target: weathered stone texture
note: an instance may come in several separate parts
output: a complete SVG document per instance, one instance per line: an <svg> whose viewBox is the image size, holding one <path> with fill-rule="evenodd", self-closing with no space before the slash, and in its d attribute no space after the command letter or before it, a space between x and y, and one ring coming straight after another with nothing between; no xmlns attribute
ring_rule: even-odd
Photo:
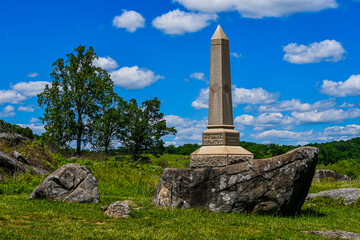
<svg viewBox="0 0 360 240"><path fill-rule="evenodd" d="M128 204L124 201L117 201L108 206L105 212L105 215L116 218L129 218L130 216L131 210Z"/></svg>
<svg viewBox="0 0 360 240"><path fill-rule="evenodd" d="M344 200L344 204L346 205L355 203L358 198L360 198L360 189L358 188L342 188L338 189L333 189L324 191L317 193L312 193L308 194L306 200L310 200L317 197L326 197L324 196L330 197L334 199L342 199Z"/></svg>
<svg viewBox="0 0 360 240"><path fill-rule="evenodd" d="M23 155L16 151L15 151L11 153L12 156L19 161L27 165L30 165L30 163Z"/></svg>
<svg viewBox="0 0 360 240"><path fill-rule="evenodd" d="M229 212L235 211L240 212L265 213L279 213L285 215L293 215L299 212L308 192L315 170L318 152L318 148L308 147L302 147L276 157L267 159L253 160L219 168L207 168L181 169L169 168L165 169L160 180L152 201L157 206L190 208L191 207L205 207L212 211Z"/></svg>
<svg viewBox="0 0 360 240"><path fill-rule="evenodd" d="M52 173L30 194L29 199L37 199L46 198L51 200L60 201L72 202L85 203L98 203L100 199L98 189L97 182L94 176L90 170L85 166L79 164L71 163L63 166L59 168Z"/></svg>
<svg viewBox="0 0 360 240"><path fill-rule="evenodd" d="M334 238L345 239L360 240L360 234L356 233L343 231L325 230L321 230L319 231L304 231L301 233L311 234L321 236L328 238Z"/></svg>
<svg viewBox="0 0 360 240"><path fill-rule="evenodd" d="M348 181L352 179L346 175L342 175L334 171L328 170L316 170L315 173L313 180L318 182L323 179L330 179L334 181Z"/></svg>
<svg viewBox="0 0 360 240"><path fill-rule="evenodd" d="M1 151L0 152L0 168L4 171L8 173L23 172L24 172L28 169L27 168L24 164L20 162L12 156L9 155Z"/></svg>

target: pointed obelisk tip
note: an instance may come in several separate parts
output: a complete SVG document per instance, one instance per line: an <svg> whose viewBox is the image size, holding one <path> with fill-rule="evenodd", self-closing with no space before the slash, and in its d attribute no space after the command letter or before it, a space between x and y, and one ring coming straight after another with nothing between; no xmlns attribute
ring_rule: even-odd
<svg viewBox="0 0 360 240"><path fill-rule="evenodd" d="M211 39L213 40L214 39L224 39L228 40L227 36L226 35L220 25L219 24Z"/></svg>

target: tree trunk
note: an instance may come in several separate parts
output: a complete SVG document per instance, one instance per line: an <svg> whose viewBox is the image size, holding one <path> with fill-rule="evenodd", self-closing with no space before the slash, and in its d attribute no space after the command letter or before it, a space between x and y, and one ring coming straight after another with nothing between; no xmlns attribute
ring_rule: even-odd
<svg viewBox="0 0 360 240"><path fill-rule="evenodd" d="M77 139L77 146L76 150L77 156L79 156L80 158L81 154L81 141L82 131L82 127L80 127L78 128Z"/></svg>
<svg viewBox="0 0 360 240"><path fill-rule="evenodd" d="M83 127L81 116L81 114L79 114L78 119L78 124L77 129L78 127L77 136L77 147L76 152L78 157L82 156L81 155L81 141L82 137Z"/></svg>

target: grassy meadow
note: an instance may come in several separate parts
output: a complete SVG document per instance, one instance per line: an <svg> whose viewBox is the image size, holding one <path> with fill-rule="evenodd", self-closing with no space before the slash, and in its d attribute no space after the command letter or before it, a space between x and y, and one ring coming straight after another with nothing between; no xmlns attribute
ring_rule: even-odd
<svg viewBox="0 0 360 240"><path fill-rule="evenodd" d="M166 167L174 167L185 168L189 166L189 157L182 155L165 155L158 158L151 156L152 164L136 164L119 158L111 157L108 161L98 160L86 160L58 158L56 164L60 166L69 162L77 162L88 166L93 172L98 181L101 200L100 204L83 204L56 202L45 200L27 200L28 196L44 178L28 174L20 176L3 176L4 180L0 184L0 239L325 239L318 236L304 234L300 231L317 230L339 230L360 233L360 201L351 206L342 206L339 201L325 198L317 199L303 205L302 213L294 217L270 216L262 216L250 214L230 213L213 213L203 209L188 209L190 210L155 208L151 203L151 199L162 171ZM119 200L132 200L142 209L132 210L130 219L114 219L106 216L100 211L100 207ZM317 192L329 189L345 187L360 187L360 180L354 180L349 182L337 182L325 181L313 184L309 192Z"/></svg>

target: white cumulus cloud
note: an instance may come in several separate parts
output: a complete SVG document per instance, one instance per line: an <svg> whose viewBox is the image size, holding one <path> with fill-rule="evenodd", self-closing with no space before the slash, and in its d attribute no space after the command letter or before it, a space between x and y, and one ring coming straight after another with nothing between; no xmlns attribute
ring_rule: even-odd
<svg viewBox="0 0 360 240"><path fill-rule="evenodd" d="M93 64L96 66L106 70L111 70L115 69L119 67L116 61L110 57L108 56L106 57L98 57L98 59L94 59Z"/></svg>
<svg viewBox="0 0 360 240"><path fill-rule="evenodd" d="M196 99L196 100L192 102L191 106L196 109L204 109L208 108L209 94L209 90L208 88L204 88L200 90L200 94L199 95Z"/></svg>
<svg viewBox="0 0 360 240"><path fill-rule="evenodd" d="M315 138L314 134L312 130L303 132L298 132L283 130L269 130L256 134L252 134L251 137L255 139L268 140L272 142L281 141L296 141L303 140L301 141L308 140L312 140Z"/></svg>
<svg viewBox="0 0 360 240"><path fill-rule="evenodd" d="M239 54L235 52L231 52L230 55L236 58L238 58L242 56L242 54Z"/></svg>
<svg viewBox="0 0 360 240"><path fill-rule="evenodd" d="M206 80L205 75L204 73L200 72L197 72L190 74L190 78L193 78L199 80L204 81Z"/></svg>
<svg viewBox="0 0 360 240"><path fill-rule="evenodd" d="M342 60L344 57L345 52L346 52L341 43L334 40L323 40L325 41L312 43L309 45L299 45L296 43L291 43L283 48L284 52L285 52L284 59L286 61L297 64L316 63L321 61L336 62Z"/></svg>
<svg viewBox="0 0 360 240"><path fill-rule="evenodd" d="M32 81L28 82L21 82L11 86L12 89L25 96L31 97L37 95L43 91L46 85L51 85L51 83L46 81Z"/></svg>
<svg viewBox="0 0 360 240"><path fill-rule="evenodd" d="M360 125L352 124L351 125L341 126L337 126L327 127L324 131L324 135L329 136L355 136L360 135Z"/></svg>
<svg viewBox="0 0 360 240"><path fill-rule="evenodd" d="M358 75L353 75L349 77L350 78L343 82L342 81L336 82L328 80L323 80L322 86L321 87L320 92L329 96L339 97L354 96L360 95L360 74Z"/></svg>
<svg viewBox="0 0 360 240"><path fill-rule="evenodd" d="M31 123L40 122L40 119L32 117L30 121L29 122Z"/></svg>
<svg viewBox="0 0 360 240"><path fill-rule="evenodd" d="M30 72L32 73L28 73L27 76L27 77L32 78L39 76L39 73L35 72Z"/></svg>
<svg viewBox="0 0 360 240"><path fill-rule="evenodd" d="M280 127L283 129L292 129L294 124L294 119L289 116L285 115L281 113L263 113L256 117L251 115L246 114L236 117L234 121L236 125L240 127L240 129L244 129L245 126L253 126L255 131L260 131L266 129L274 128L276 127Z"/></svg>
<svg viewBox="0 0 360 240"><path fill-rule="evenodd" d="M162 31L166 34L177 35L182 35L189 32L195 32L199 31L209 25L211 21L215 21L217 18L216 14L197 13L191 12L184 12L178 9L177 9L157 17L153 20L152 25L156 28Z"/></svg>
<svg viewBox="0 0 360 240"><path fill-rule="evenodd" d="M3 118L10 117L14 117L15 115L15 108L11 105L9 105L5 107L0 111L0 117Z"/></svg>
<svg viewBox="0 0 360 240"><path fill-rule="evenodd" d="M142 68L137 67L139 66L135 66L131 67L124 67L110 73L112 79L117 86L123 87L127 89L142 89L154 83L159 79L163 79L165 77L158 75L154 75L156 74L152 71L148 69Z"/></svg>
<svg viewBox="0 0 360 240"><path fill-rule="evenodd" d="M338 6L336 0L265 0L195 0L174 0L190 10L205 12L211 12L238 11L243 17L252 18L275 17L280 17L289 15L294 13L301 12L314 12L319 11L330 8L337 8Z"/></svg>
<svg viewBox="0 0 360 240"><path fill-rule="evenodd" d="M26 112L34 112L34 108L30 106L19 106L17 110L19 111Z"/></svg>
<svg viewBox="0 0 360 240"><path fill-rule="evenodd" d="M119 16L115 16L115 18L113 20L113 26L117 27L118 28L124 28L128 31L132 33L136 31L139 28L143 28L145 25L145 20L143 16L139 13L135 11L130 10L132 11L123 10L123 13Z"/></svg>
<svg viewBox="0 0 360 240"><path fill-rule="evenodd" d="M13 90L0 90L0 104L8 103L17 104L21 102L27 98L18 92Z"/></svg>
<svg viewBox="0 0 360 240"><path fill-rule="evenodd" d="M233 105L235 106L241 104L260 104L267 103L267 104L275 102L279 96L279 94L277 93L272 93L267 91L262 88L244 89L246 88L238 88L234 85L233 84L232 89L233 89L232 94ZM200 90L200 94L199 95L196 99L197 100L193 101L191 105L196 109L208 108L209 91L208 87Z"/></svg>
<svg viewBox="0 0 360 240"><path fill-rule="evenodd" d="M177 132L177 133L172 141L171 139L172 144L177 145L182 145L186 143L196 143L201 144L202 140L202 134L207 128L207 119L199 120L192 120L187 118L183 118L179 116L175 115L167 115L163 118L166 120L167 126L176 128Z"/></svg>
<svg viewBox="0 0 360 240"><path fill-rule="evenodd" d="M274 112L295 111L301 111L299 112L309 111L317 109L319 110L322 109L327 109L332 107L336 105L336 100L332 98L333 99L327 99L318 101L313 104L306 103L302 103L300 100L296 99L288 100L284 101L280 101L270 105L260 105L258 109L260 113L261 112Z"/></svg>
<svg viewBox="0 0 360 240"><path fill-rule="evenodd" d="M345 111L341 109L330 109L322 111L317 110L313 110L308 112L294 112L290 115L301 124L312 123L331 123L340 122L346 119L351 119L360 117L360 109L356 108L353 108L346 111Z"/></svg>
<svg viewBox="0 0 360 240"><path fill-rule="evenodd" d="M266 103L267 104L275 102L278 99L279 95L278 93L272 93L267 91L262 88L244 89L246 88L236 88L236 86L233 86L233 93L232 91L233 103L234 105L245 104L262 104Z"/></svg>

